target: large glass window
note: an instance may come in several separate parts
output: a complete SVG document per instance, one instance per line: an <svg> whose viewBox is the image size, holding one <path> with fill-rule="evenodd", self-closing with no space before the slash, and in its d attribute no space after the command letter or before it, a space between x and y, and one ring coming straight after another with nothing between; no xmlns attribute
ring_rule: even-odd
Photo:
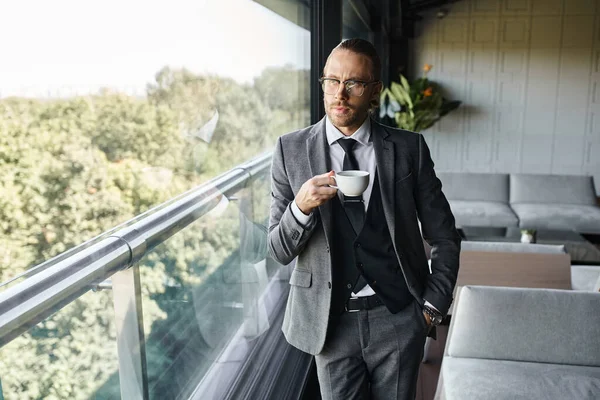
<svg viewBox="0 0 600 400"><path fill-rule="evenodd" d="M92 238L272 148L278 135L309 124L309 89L310 42L308 7L284 0L270 0L266 6L250 0L103 1L95 3L70 0L42 1L1 2L0 8L0 176L0 283ZM166 392L188 395L203 376L216 373L215 363L237 334L251 342L270 326L261 294L267 285L287 288L287 282L265 261L269 179L254 182L248 190L263 194L239 195L220 216L205 217L140 260L150 397L163 399ZM0 399L32 399L67 393L69 398L119 398L111 303L99 303L107 292L91 293L53 317L1 349L9 373L0 371ZM108 368L100 374L92 368L99 359ZM87 343L103 343L109 349L82 345ZM203 356L185 361L186 354ZM21 357L22 349L29 349L29 357ZM79 366L71 364L84 355ZM213 301L204 301L217 291Z"/></svg>
<svg viewBox="0 0 600 400"><path fill-rule="evenodd" d="M0 282L91 238L195 186L272 147L277 136L309 123L309 54L308 7L281 0L267 2L270 8L249 0L104 1L100 2L23 0L0 3L0 46L3 52L0 67L0 255Z"/></svg>

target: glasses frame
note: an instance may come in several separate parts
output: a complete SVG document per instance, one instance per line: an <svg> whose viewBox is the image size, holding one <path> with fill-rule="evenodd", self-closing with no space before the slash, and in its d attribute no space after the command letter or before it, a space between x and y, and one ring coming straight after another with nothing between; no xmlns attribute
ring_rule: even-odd
<svg viewBox="0 0 600 400"><path fill-rule="evenodd" d="M368 81L354 80L350 80L342 81L335 78L322 77L318 79L324 93L330 95L337 93L337 89L334 93L329 93L325 92L324 87L324 83L327 81L334 81L338 82L338 86L343 83L345 92L350 96L356 97L360 97L363 95L366 88L369 84L377 83L381 82L378 80ZM352 88L354 87L348 88L348 84L358 84L362 85L362 91L360 95L356 95L351 93Z"/></svg>

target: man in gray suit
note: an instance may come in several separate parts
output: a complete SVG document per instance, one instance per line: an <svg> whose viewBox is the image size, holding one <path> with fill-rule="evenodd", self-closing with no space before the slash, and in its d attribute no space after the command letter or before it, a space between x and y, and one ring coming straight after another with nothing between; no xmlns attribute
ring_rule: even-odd
<svg viewBox="0 0 600 400"><path fill-rule="evenodd" d="M460 239L455 227L455 221L434 170L428 147L420 134L388 127L371 120L368 113L377 105L382 86L380 79L381 62L375 49L369 42L359 39L349 39L337 46L329 56L321 79L327 116L315 125L280 137L273 156L272 175L272 197L268 243L271 256L283 265L297 259L290 280L290 291L282 330L288 342L303 351L314 355L323 399L414 399L418 370L426 337L448 311L458 272ZM334 171L358 169L370 172L370 183L362 196L348 197L335 189ZM431 270L428 264L423 239L431 246Z"/></svg>

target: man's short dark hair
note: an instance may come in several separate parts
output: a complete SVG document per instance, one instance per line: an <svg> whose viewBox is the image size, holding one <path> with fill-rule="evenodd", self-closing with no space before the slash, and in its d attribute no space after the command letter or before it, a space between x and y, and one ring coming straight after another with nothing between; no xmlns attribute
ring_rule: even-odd
<svg viewBox="0 0 600 400"><path fill-rule="evenodd" d="M350 51L354 53L363 55L369 58L372 64L373 72L373 80L377 81L381 79L381 60L378 54L376 49L373 44L363 39L357 38L353 38L351 39L347 39L341 42L334 50L341 49Z"/></svg>

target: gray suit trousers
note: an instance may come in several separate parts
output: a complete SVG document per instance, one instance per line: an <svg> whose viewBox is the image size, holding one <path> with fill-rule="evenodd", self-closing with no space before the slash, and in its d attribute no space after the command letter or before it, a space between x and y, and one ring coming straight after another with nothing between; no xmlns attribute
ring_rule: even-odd
<svg viewBox="0 0 600 400"><path fill-rule="evenodd" d="M425 340L429 329L418 303L415 301L396 314L390 313L384 305L370 310L346 313L332 318L330 322L332 327L328 335L322 352L315 356L318 377L323 400L361 400L365 399L382 400L393 399L414 400L419 367L423 354Z"/></svg>

